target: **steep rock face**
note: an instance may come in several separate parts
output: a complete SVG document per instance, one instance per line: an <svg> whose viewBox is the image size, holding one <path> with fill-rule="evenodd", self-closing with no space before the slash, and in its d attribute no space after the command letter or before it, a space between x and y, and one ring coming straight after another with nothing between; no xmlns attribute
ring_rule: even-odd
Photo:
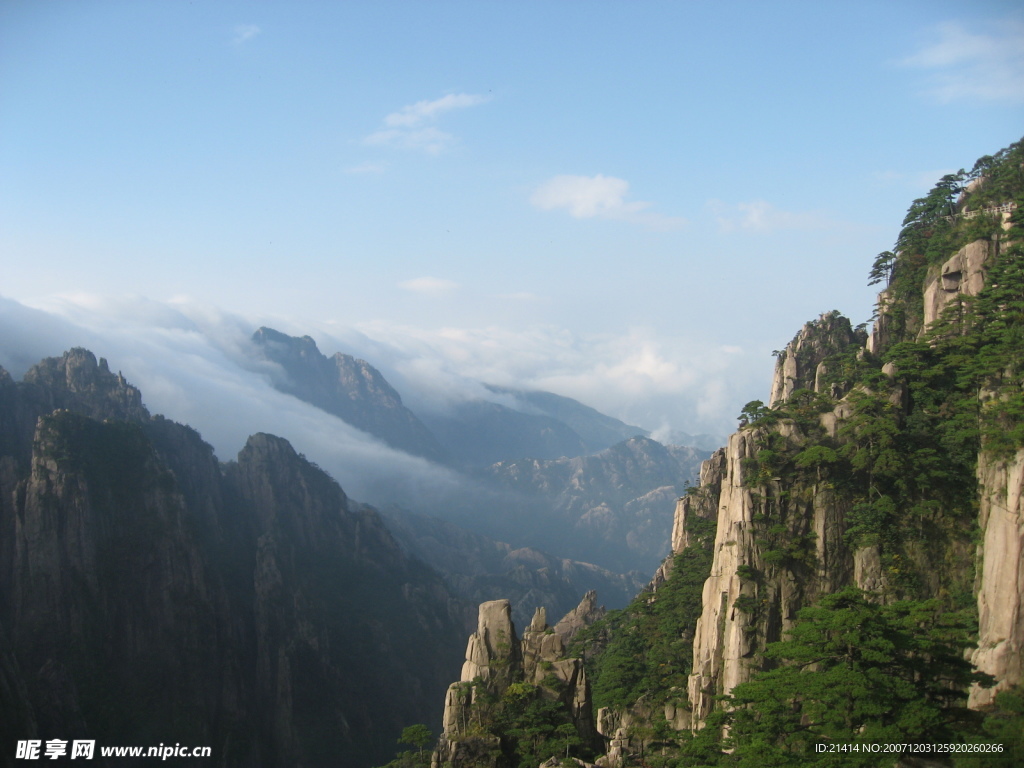
<svg viewBox="0 0 1024 768"><path fill-rule="evenodd" d="M514 746L505 736L492 730L493 707L508 698L508 694L534 696L560 704L584 744L592 744L595 738L590 691L582 659L565 657L564 635L548 626L544 609L538 608L520 641L511 617L511 606L507 600L483 602L479 607L477 630L469 638L460 681L451 685L446 693L442 735L432 757L432 766L460 768L507 765ZM586 617L596 615L591 594L584 597L571 618L567 617L559 624L566 630Z"/></svg>
<svg viewBox="0 0 1024 768"><path fill-rule="evenodd" d="M1024 294L1024 250L1015 234L1024 220L1009 199L1021 199L1021 142L976 166L992 186L976 181L964 194L973 209L951 215L951 197L965 173L945 177L929 196L913 202L894 252L879 253L870 278L889 283L878 299L878 316L870 338L832 312L807 325L779 355L768 408L757 402L744 409L741 430L702 468L702 484L677 503L672 545L679 558L661 567L645 605L629 606L624 624L632 629L660 606L682 617L685 612L658 597L703 582L686 697L678 695L677 676L665 676L657 689L607 698L618 703L597 716L609 753L597 763L612 766L633 765L648 744L627 731L702 728L718 697L780 662L764 653L769 642L783 638L801 609L853 585L872 593L867 602L897 603L893 610L950 611L914 625L914 632L944 632L951 656L959 659L969 638L971 602L976 599L980 631L970 661L997 679L995 689L972 688L967 704L984 710L1000 691L1022 684L1024 617L1024 459L1021 298ZM717 742L724 762L758 759L776 743L798 750L806 733L828 734L828 718L805 703L831 701L810 683L819 665L805 666L811 644L820 649L835 602L830 600L804 615L806 629L788 648L799 674L808 672L808 686L783 681L789 669L746 690L742 715L725 717L732 740ZM612 629L607 656L598 656L596 689L601 693L631 679L618 665L630 637ZM775 725L779 705L793 708L795 733L767 737L745 719L748 714ZM693 539L706 547L709 520L717 521L711 571L686 566ZM687 739L668 737L670 760L686 753ZM862 716L849 735L854 740L877 722ZM658 648L659 627L643 632L650 651ZM944 708L959 705L946 688L942 693ZM922 733L927 724L919 721L899 726ZM987 723L1011 716L997 707ZM720 734L704 733L700 741L714 743ZM914 704L934 705L924 693ZM862 695L850 691L849 707ZM652 702L665 703L664 718ZM1009 746L1016 733L1000 737Z"/></svg>
<svg viewBox="0 0 1024 768"><path fill-rule="evenodd" d="M224 766L366 765L387 757L402 726L436 719L441 695L457 664L450 651L463 631L461 605L451 598L438 575L404 554L372 509L352 503L328 476L296 454L284 439L254 435L233 464L222 467L195 431L146 413L135 390L82 350L42 363L27 383L15 383L0 371L0 412L5 430L0 466L0 624L10 641L0 642L0 699L21 737L95 738L102 743L208 743ZM28 448L15 433L25 423L37 424Z"/></svg>
<svg viewBox="0 0 1024 768"><path fill-rule="evenodd" d="M554 632L562 637L563 644L568 646L579 632L602 618L606 613L605 608L597 604L597 592L589 591L584 596L578 606L563 616L554 627Z"/></svg>
<svg viewBox="0 0 1024 768"><path fill-rule="evenodd" d="M131 421L144 421L150 416L142 403L140 391L127 383L121 374L112 375L104 358L98 361L90 351L76 347L59 358L49 358L32 367L23 378L22 397L35 402L33 407L45 413L60 408L72 410L97 420L112 419Z"/></svg>
<svg viewBox="0 0 1024 768"><path fill-rule="evenodd" d="M993 258L997 257L999 250L999 241L998 237L993 240L977 240L966 245L939 267L930 270L924 290L924 327L926 328L939 318L943 310L960 296L976 296L984 288L988 266Z"/></svg>
<svg viewBox="0 0 1024 768"><path fill-rule="evenodd" d="M711 500L717 498L717 525L711 574L703 586L701 615L694 635L692 672L687 685L695 724L703 721L714 707L714 697L728 692L760 668L760 653L766 643L776 641L791 627L799 609L813 602L816 598L848 583L853 573L853 558L842 539L845 509L827 486L787 487L773 479L759 486L750 481L750 462L756 458L765 434L755 429L732 434L722 457L707 463L704 477ZM771 549L771 536L802 544L800 549ZM784 425L779 429L783 437L798 445L800 437Z"/></svg>
<svg viewBox="0 0 1024 768"><path fill-rule="evenodd" d="M700 468L698 492L681 497L677 501L673 521L673 527L671 543L673 554L678 554L692 544L689 528L686 523L695 516L707 520L717 520L718 514L717 498L721 492L721 483L727 472L727 450L721 447L713 453L711 457L702 463Z"/></svg>
<svg viewBox="0 0 1024 768"><path fill-rule="evenodd" d="M80 347L67 351L61 358L49 358L30 368L20 383L15 383L6 371L0 374L0 447L5 455L15 456L19 461L27 462L35 432L37 417L61 409L71 410L97 420L110 419L139 422L147 421L150 415L142 404L140 391L127 383L120 374L112 374L105 359L97 360L93 353Z"/></svg>
<svg viewBox="0 0 1024 768"><path fill-rule="evenodd" d="M978 646L970 660L980 671L995 676L997 685L987 689L974 686L969 701L972 707L979 708L991 703L998 691L1024 682L1024 449L1011 458L998 460L984 453L979 459L978 472L980 504L979 519L982 537L978 555L981 564L978 594L979 626Z"/></svg>
<svg viewBox="0 0 1024 768"><path fill-rule="evenodd" d="M873 592L895 588L890 578L899 568L883 563L878 544L851 548L844 540L850 508L829 484L805 471L800 480L781 484L762 468L765 455L795 454L806 445L825 445L818 455L834 461L842 445L858 433L848 423L857 411L852 398L874 394L862 384L850 391L822 384L829 357L855 351L858 361L868 354L881 356L894 341L889 315L897 310L890 290L879 296L879 320L870 340L829 314L806 326L780 356L772 389L772 403L779 407L799 388L827 395L835 406L817 416L823 437L816 437L786 418L773 425L748 427L730 437L723 470L702 476L702 490L718 498L718 525L713 566L703 592L703 610L693 643L693 669L688 689L695 725L699 725L714 707L714 696L727 693L761 667L763 644L782 638L801 608L849 583ZM1001 681L995 689L974 688L969 703L976 708L992 702L996 691L1019 683L1022 678L1024 574L1022 570L1021 455L997 460L983 448L977 458L982 542L978 549L979 574L977 591L980 631L972 662ZM925 324L921 332L931 330L945 308L960 296L976 296L982 291L988 269L998 253L998 238L972 241L927 276L923 289ZM967 569L966 544L948 538L943 544L909 544L903 556L918 572L916 589L922 594L937 595L953 590L948 579L964 577L927 566L941 556ZM765 532L772 523L790 544L803 542L804 563L781 561L777 550L766 560L772 546ZM888 407L898 415L908 408L906 389L889 383ZM680 502L673 542L674 549L684 542L689 502ZM879 371L892 383L899 373L890 362Z"/></svg>
<svg viewBox="0 0 1024 768"><path fill-rule="evenodd" d="M276 387L340 418L350 424L377 437L396 448L434 460L444 460L445 453L427 427L403 405L401 397L378 370L365 361L338 352L330 359L321 353L311 337L292 337L263 326L255 332L252 339L256 348L265 359L279 365L285 376L274 381Z"/></svg>
<svg viewBox="0 0 1024 768"><path fill-rule="evenodd" d="M470 636L460 681L469 682L479 678L493 691L503 690L522 669L522 655L519 641L511 617L511 609L508 600L499 600L483 603L479 608L478 625L475 633Z"/></svg>
<svg viewBox="0 0 1024 768"><path fill-rule="evenodd" d="M866 338L864 331L852 329L848 319L835 312L824 314L816 321L806 324L803 330L779 353L776 363L769 401L770 407L784 402L798 389L805 389L817 392L823 391L826 371L822 366L824 360L849 346L862 344ZM836 397L840 393L829 393Z"/></svg>
<svg viewBox="0 0 1024 768"><path fill-rule="evenodd" d="M0 743L7 745L16 744L18 740L38 738L38 728L36 715L31 704L28 687L23 677L21 668L11 649L11 643L2 626L0 626L0 712L4 712L4 717L0 719Z"/></svg>
<svg viewBox="0 0 1024 768"><path fill-rule="evenodd" d="M29 675L55 665L64 670L61 676L77 681L77 701L61 701L60 692L47 692L41 683L35 690L36 700L56 699L64 709L85 711L96 731L138 734L138 738L169 738L156 724L195 718L196 735L212 740L211 726L219 708L229 709L206 681L219 676L209 639L219 634L209 575L190 536L187 510L170 474L156 456L141 427L123 422L100 423L67 410L39 418L29 476L19 484L12 581L9 585L13 646ZM119 696L128 706L109 708L105 703ZM179 668L177 658L190 658L190 663ZM148 706L146 715L133 709Z"/></svg>

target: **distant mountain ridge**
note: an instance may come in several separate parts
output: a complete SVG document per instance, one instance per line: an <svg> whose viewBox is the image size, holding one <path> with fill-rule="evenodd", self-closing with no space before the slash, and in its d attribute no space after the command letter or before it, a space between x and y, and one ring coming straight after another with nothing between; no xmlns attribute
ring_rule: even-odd
<svg viewBox="0 0 1024 768"><path fill-rule="evenodd" d="M251 338L262 359L279 365L285 376L272 379L275 387L331 414L401 450L436 461L466 467L484 467L498 461L522 458L552 459L592 454L630 437L650 434L642 428L624 423L568 397L541 391L529 391L486 384L482 385L505 403L482 399L458 400L444 410L414 414L379 370L366 361L338 352L329 358L322 354L311 336L295 337L261 326Z"/></svg>
<svg viewBox="0 0 1024 768"><path fill-rule="evenodd" d="M548 392L483 385L496 398L454 401L444 412L424 413L421 420L403 405L400 395L370 363L340 353L325 358L311 337L293 337L263 326L252 337L264 359L278 364L288 378L275 380L275 386L385 440L391 445L436 460L443 457L465 474L495 492L487 496L481 487L426 511L490 539L508 543L514 549L525 548L552 553L621 574L653 571L666 553L675 502L689 481L696 481L699 464L711 453L697 448L661 445L643 429L612 418L575 400ZM553 591L537 603L567 610L567 602L554 603ZM601 598L619 604L619 586L607 581L613 592ZM498 565L484 572L497 578ZM478 593L467 587L466 596Z"/></svg>
<svg viewBox="0 0 1024 768"><path fill-rule="evenodd" d="M320 352L314 340L310 336L293 337L262 326L252 336L253 343L265 359L280 366L286 377L273 380L275 387L340 418L346 422L379 438L395 448L436 461L446 461L447 455L431 432L403 403L401 397L377 369L365 361L339 352L328 358Z"/></svg>
<svg viewBox="0 0 1024 768"><path fill-rule="evenodd" d="M600 596L600 601L613 608L626 605L647 582L638 572L619 574L589 563L557 557L533 547L515 547L440 519L397 510L383 509L382 514L395 537L409 552L442 574L457 595L473 604L504 598L510 601L513 618L519 623L528 623L538 607L543 607L553 616L564 616L577 606L581 595L594 591Z"/></svg>
<svg viewBox="0 0 1024 768"><path fill-rule="evenodd" d="M557 419L567 425L578 434L584 446L584 453L588 454L597 452L629 438L640 436L648 437L650 433L641 427L624 423L574 399L549 392L537 390L526 390L488 385L487 389L497 394L510 395L523 404L523 410L528 412L532 409L543 415Z"/></svg>
<svg viewBox="0 0 1024 768"><path fill-rule="evenodd" d="M672 524L672 509L691 479L696 478L701 462L710 456L710 452L688 447L665 446L650 438L638 436L621 442L594 455L549 460L525 459L496 463L480 472L490 483L531 500L545 499L550 505L551 525L562 531L561 538L552 537L550 548L574 559L590 559L614 570L652 572L667 553Z"/></svg>

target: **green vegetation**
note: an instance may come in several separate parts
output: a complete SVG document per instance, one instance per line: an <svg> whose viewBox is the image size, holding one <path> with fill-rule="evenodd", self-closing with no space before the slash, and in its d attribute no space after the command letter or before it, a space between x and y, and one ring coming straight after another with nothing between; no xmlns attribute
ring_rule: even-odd
<svg viewBox="0 0 1024 768"><path fill-rule="evenodd" d="M875 355L863 348L864 333L834 312L814 321L798 345L776 353L782 363L794 353L799 377L807 383L817 367L819 393L799 388L782 404L747 403L738 417L754 453L742 461L742 482L754 507L752 526L759 560L737 568L744 589L730 608L745 616L746 629L764 640L779 636L778 618L765 597L782 583L811 584L817 567L815 534L807 525L811 504L827 503L842 511L840 537L848 552L872 546L879 557L883 592L872 596L850 588L817 598L782 641L751 646L750 664L764 670L732 691L698 734L666 733L657 706L665 701L687 707L685 690L701 588L709 567L712 531L702 534L702 544L678 555L670 580L584 635L597 706L654 712L646 726L654 746L674 745L662 759L664 765L893 765L893 754L817 752L818 744L960 742L981 741L1002 745L1007 765L1020 763L1024 695L1018 690L1001 693L991 713L970 713L964 707L967 685L977 680L962 654L975 637L974 554L978 531L977 475L979 454L999 462L1024 446L1024 215L1024 142L1019 142L964 171L944 177L928 195L912 203L894 249L877 255L868 280L888 286L880 301ZM983 289L977 295L957 294L930 328L924 329L923 288L963 246L981 239L990 242ZM1009 230L1002 226L1006 203L1016 203ZM956 766L982 765L980 760L960 757Z"/></svg>
<svg viewBox="0 0 1024 768"><path fill-rule="evenodd" d="M578 635L570 651L570 655L579 655L589 662L587 669L592 687L595 709L605 706L623 708L635 702L646 693L653 692L648 704L658 704L683 695L692 660L690 649L694 628L701 611L701 589L710 571L715 530L715 523L696 517L690 520L689 533L695 543L674 557L670 578L653 593L643 592L625 609L611 612L601 621Z"/></svg>
<svg viewBox="0 0 1024 768"><path fill-rule="evenodd" d="M425 750L434 744L435 738L429 729L424 724L415 724L404 728L398 740L398 744L406 744L416 749L399 752L394 759L381 768L418 768L430 765L430 752Z"/></svg>
<svg viewBox="0 0 1024 768"><path fill-rule="evenodd" d="M994 707L987 711L981 724L980 734L967 741L973 744L994 746L994 750L958 756L955 762L956 768L995 768L999 766L1017 766L1024 765L1024 687L1017 686L997 694Z"/></svg>
<svg viewBox="0 0 1024 768"><path fill-rule="evenodd" d="M889 251L879 255L871 271L871 281L888 271L890 296L894 300L890 315L895 331L907 337L920 331L922 316L921 302L922 290L929 267L941 264L967 243L1001 233L1001 217L982 212L1003 203L1024 203L1024 141L1019 141L994 155L980 158L969 173L963 170L943 177L926 197L915 200L909 209L896 243L895 258ZM962 211L980 212L969 219Z"/></svg>
<svg viewBox="0 0 1024 768"><path fill-rule="evenodd" d="M823 598L815 607L803 609L788 639L768 646L767 656L785 663L735 688L728 698L730 732L726 745L734 748L733 757L739 766L804 764L886 765L881 755L815 752L816 744L859 744L952 742L972 723L969 712L961 705L966 698L966 686L976 680L962 650L970 645L971 624L964 616L942 613L937 601L877 604L852 587Z"/></svg>
<svg viewBox="0 0 1024 768"><path fill-rule="evenodd" d="M963 615L944 612L937 601L882 603L854 588L846 588L803 610L786 640L769 645L766 656L779 666L759 673L724 697L723 707L697 738L683 741L681 766L698 764L755 768L762 766L891 766L904 749L893 752L875 751L874 745L956 743L977 732L982 717L963 708L967 685L983 680L963 658L963 649L969 646L974 628ZM721 739L722 728L728 726L728 736Z"/></svg>
<svg viewBox="0 0 1024 768"><path fill-rule="evenodd" d="M880 302L874 354L864 348L865 333L834 311L811 323L798 344L776 353L785 365L794 354L798 379L821 390L798 389L774 408L752 400L738 418L752 452L742 463L740 481L752 510L749 531L757 548L753 560L736 568L742 591L726 610L743 617L748 664L759 672L724 696L700 732L675 731L666 720L665 709L686 710L694 631L711 565L716 524L693 513L687 519L689 546L674 557L668 579L578 635L569 653L585 659L596 711L604 706L631 713L636 764L658 768L705 766L892 766L901 756L878 745L987 744L1002 751L950 755L945 762L963 768L1024 763L1024 690L1003 691L988 712L971 712L964 707L969 685L989 683L964 660L977 635L974 583L978 456L997 462L1024 447L1024 207L1024 143L1019 142L961 172L944 177L926 197L913 201L894 249L879 254L869 272L870 284L887 284ZM475 732L498 737L511 765L532 767L548 756L577 754L576 731L545 688L515 682L498 698L478 687ZM923 288L961 247L986 238L991 245L983 289L975 295L957 294L932 326L924 328ZM851 563L853 552L864 547L877 554L882 588L875 594L849 587L818 595L819 543L809 520L822 505L830 506L825 557ZM713 516L715 488L689 488L690 511ZM803 608L791 626L779 610L778 594L786 589ZM1003 213L984 210L1016 202L1008 231L1003 229Z"/></svg>
<svg viewBox="0 0 1024 768"><path fill-rule="evenodd" d="M591 756L559 695L564 685L551 674L539 686L520 681L510 683L499 696L478 678L471 683L461 683L457 694L463 702L473 700L473 705L468 710L468 721L460 723L461 733L457 740L476 743L478 750L487 754L488 759L516 768L534 768L551 757ZM404 729L399 742L418 746L419 752L403 752L382 768L413 768L430 764L430 756L421 749L434 739L425 726L417 725Z"/></svg>

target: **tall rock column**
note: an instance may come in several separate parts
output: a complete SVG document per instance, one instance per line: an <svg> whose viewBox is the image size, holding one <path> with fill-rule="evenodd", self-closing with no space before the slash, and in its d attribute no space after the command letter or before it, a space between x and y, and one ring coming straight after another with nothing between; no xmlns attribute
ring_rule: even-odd
<svg viewBox="0 0 1024 768"><path fill-rule="evenodd" d="M749 488L744 487L741 463L745 458L752 458L756 453L753 432L739 432L730 436L725 456L725 472L721 479L718 507L718 522L712 571L704 586L702 596L703 611L696 627L693 648L693 667L688 683L688 696L693 708L694 722L702 722L712 710L715 695L731 689L743 679L742 659L748 652L749 638L733 604L743 589L743 584L737 573L738 566L753 563L755 543L752 528L753 502Z"/></svg>
<svg viewBox="0 0 1024 768"><path fill-rule="evenodd" d="M991 703L998 691L1024 682L1024 450L1019 450L1013 458L998 461L984 452L980 455L977 472L980 492L979 522L983 538L979 549L980 565L980 585L978 593L979 625L978 647L971 660L978 670L993 676L999 681L993 688L972 687L969 699L969 707L979 708Z"/></svg>
<svg viewBox="0 0 1024 768"><path fill-rule="evenodd" d="M443 719L443 739L454 738L466 732L470 721L470 712L476 696L475 690L466 688L478 678L490 692L500 694L522 669L522 656L519 641L511 617L511 606L507 599L482 603L479 607L477 631L470 636L459 682L452 684L447 691Z"/></svg>

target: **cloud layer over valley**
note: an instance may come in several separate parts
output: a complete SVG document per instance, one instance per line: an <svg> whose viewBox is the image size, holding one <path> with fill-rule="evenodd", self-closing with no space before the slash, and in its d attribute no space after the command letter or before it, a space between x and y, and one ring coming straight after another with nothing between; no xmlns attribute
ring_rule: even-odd
<svg viewBox="0 0 1024 768"><path fill-rule="evenodd" d="M186 301L159 302L143 298L113 298L82 294L51 297L32 306L0 297L0 364L17 379L43 357L58 356L73 346L87 347L141 390L149 411L192 425L212 444L221 460L231 460L250 434L262 431L284 436L299 450L328 470L352 496L361 500L414 506L416 498L445 496L464 480L450 470L394 449L337 418L274 388L273 381L284 374L276 365L254 356L250 335L260 325L269 325L292 335L312 335L326 356L338 351L363 358L382 371L416 413L444 412L460 400L483 399L508 405L509 395L492 392L484 384L532 390L540 389L572 397L603 412L652 431L727 432L732 422L734 404L741 392L767 386L764 377L744 377L739 348L702 348L698 342L680 340L670 344L639 328L622 335L582 337L560 328L538 327L523 335L498 328L429 330L376 323L357 328L296 328L271 318L245 318Z"/></svg>

